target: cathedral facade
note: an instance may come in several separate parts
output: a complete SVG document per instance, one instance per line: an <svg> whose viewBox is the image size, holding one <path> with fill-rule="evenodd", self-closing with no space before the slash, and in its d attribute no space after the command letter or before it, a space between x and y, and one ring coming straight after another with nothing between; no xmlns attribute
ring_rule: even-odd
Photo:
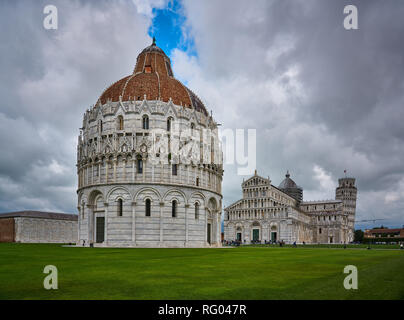
<svg viewBox="0 0 404 320"><path fill-rule="evenodd" d="M218 147L217 124L196 95L174 77L169 57L154 42L139 54L132 74L116 82L104 91L95 105L85 112L77 149L78 197L78 246L152 247L209 247L220 246L220 229L222 196L221 191L223 172L221 162L222 155Z"/></svg>
<svg viewBox="0 0 404 320"><path fill-rule="evenodd" d="M224 241L238 241L242 243L275 243L281 241L288 243L348 243L353 241L357 191L355 184L355 178L341 178L337 187L335 200L313 201L303 201L303 189L292 180L289 173L278 187L272 185L270 179L258 176L256 171L255 175L242 183L242 198L224 209L225 213L224 222Z"/></svg>

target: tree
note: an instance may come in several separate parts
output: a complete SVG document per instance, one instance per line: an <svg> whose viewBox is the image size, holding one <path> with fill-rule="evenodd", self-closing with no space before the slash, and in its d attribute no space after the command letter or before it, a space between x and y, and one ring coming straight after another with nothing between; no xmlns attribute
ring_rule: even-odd
<svg viewBox="0 0 404 320"><path fill-rule="evenodd" d="M363 241L364 233L362 230L358 229L359 230L355 230L354 235L354 242L361 242Z"/></svg>

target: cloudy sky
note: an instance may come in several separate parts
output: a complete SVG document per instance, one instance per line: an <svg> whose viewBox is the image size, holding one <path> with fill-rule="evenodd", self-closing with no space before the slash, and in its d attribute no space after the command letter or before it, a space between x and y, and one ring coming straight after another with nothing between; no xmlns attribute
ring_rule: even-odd
<svg viewBox="0 0 404 320"><path fill-rule="evenodd" d="M97 99L104 89L115 81L132 72L139 51L151 43L151 36L156 35L158 45L171 57L175 75L201 97L223 128L257 129L257 173L270 179L278 186L288 168L296 182L303 187L305 200L333 199L338 178L344 176L344 170L357 179L358 192L357 220L380 218L385 226L398 227L404 225L404 44L404 2L396 0L375 1L271 0L202 0L170 1L166 0L90 1L51 1L58 9L58 30L45 30L43 26L43 9L50 1L0 1L0 97L0 212L29 209L76 212L76 145L83 114ZM228 205L241 197L240 184L245 177L237 175L237 166L226 165L223 186L224 204ZM344 5L356 4L359 15L359 29L347 31L343 28ZM374 223L357 223L358 227L374 227Z"/></svg>

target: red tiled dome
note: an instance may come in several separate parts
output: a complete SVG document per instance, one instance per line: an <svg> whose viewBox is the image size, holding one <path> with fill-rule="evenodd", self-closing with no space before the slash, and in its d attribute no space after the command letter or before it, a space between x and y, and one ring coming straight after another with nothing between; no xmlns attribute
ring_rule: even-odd
<svg viewBox="0 0 404 320"><path fill-rule="evenodd" d="M133 74L122 79L116 82L104 91L98 101L103 105L108 101L117 102L121 96L122 101L139 100L143 100L145 95L147 100L161 100L167 103L171 97L174 104L194 109L207 115L206 109L200 99L189 89L176 79L175 79L171 68L171 64L170 60L161 48L158 47L153 40L153 44L142 51L137 58L136 65Z"/></svg>

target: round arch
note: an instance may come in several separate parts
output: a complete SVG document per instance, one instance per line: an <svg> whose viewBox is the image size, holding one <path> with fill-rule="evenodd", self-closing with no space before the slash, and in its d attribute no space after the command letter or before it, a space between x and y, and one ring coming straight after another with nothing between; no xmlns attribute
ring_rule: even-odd
<svg viewBox="0 0 404 320"><path fill-rule="evenodd" d="M91 191L88 197L88 204L90 205L94 205L95 203L96 198L97 198L101 195L103 199L104 203L105 202L105 198L103 194L100 190L96 189Z"/></svg>
<svg viewBox="0 0 404 320"><path fill-rule="evenodd" d="M208 202L208 208L213 211L217 210L218 209L218 205L217 200L213 197L211 197Z"/></svg>
<svg viewBox="0 0 404 320"><path fill-rule="evenodd" d="M206 197L202 192L196 191L197 192L193 192L187 200L189 204L190 202L194 197L197 201L202 200L203 203L201 204L205 206L206 202ZM195 196L199 196L202 198L200 199L196 198Z"/></svg>
<svg viewBox="0 0 404 320"><path fill-rule="evenodd" d="M170 189L164 194L163 199L164 200L166 200L169 194L173 193L177 193L181 195L185 204L187 204L188 203L187 198L184 192L180 190L176 189ZM176 197L178 198L178 196ZM178 199L176 200L178 201Z"/></svg>
<svg viewBox="0 0 404 320"><path fill-rule="evenodd" d="M111 195L111 194L117 190L123 190L132 198L131 192L126 188L122 186L117 186L113 188L107 193L106 199L110 200L109 199Z"/></svg>
<svg viewBox="0 0 404 320"><path fill-rule="evenodd" d="M135 193L134 198L133 196L134 201L137 201L139 196L142 192L149 191L155 194L157 198L160 202L161 198L161 196L159 192L155 189L150 187L146 187L139 190Z"/></svg>

